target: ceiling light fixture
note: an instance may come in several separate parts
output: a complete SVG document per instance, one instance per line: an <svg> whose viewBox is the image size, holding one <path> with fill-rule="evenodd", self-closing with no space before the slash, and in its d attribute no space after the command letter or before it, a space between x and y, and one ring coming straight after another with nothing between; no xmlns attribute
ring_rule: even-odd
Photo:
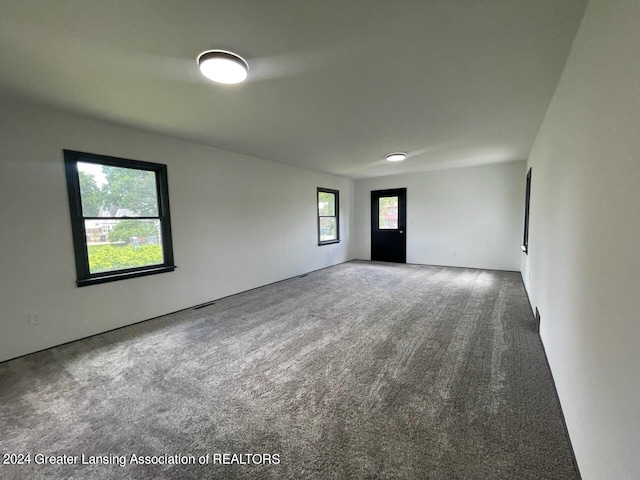
<svg viewBox="0 0 640 480"><path fill-rule="evenodd" d="M402 152L396 152L386 155L386 159L391 162L396 162L400 161L405 160L407 156L406 153Z"/></svg>
<svg viewBox="0 0 640 480"><path fill-rule="evenodd" d="M220 50L210 50L204 52L199 55L197 60L201 73L206 77L215 82L226 84L235 84L243 82L248 77L248 65L246 61L238 55L231 52Z"/></svg>

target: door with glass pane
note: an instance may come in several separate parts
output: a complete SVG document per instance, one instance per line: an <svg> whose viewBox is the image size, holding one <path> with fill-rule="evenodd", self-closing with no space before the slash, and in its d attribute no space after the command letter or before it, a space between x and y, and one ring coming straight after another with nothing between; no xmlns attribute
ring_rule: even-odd
<svg viewBox="0 0 640 480"><path fill-rule="evenodd" d="M371 222L371 259L377 261L383 261L401 263L406 263L406 188L381 190L371 192L371 211L372 215Z"/></svg>

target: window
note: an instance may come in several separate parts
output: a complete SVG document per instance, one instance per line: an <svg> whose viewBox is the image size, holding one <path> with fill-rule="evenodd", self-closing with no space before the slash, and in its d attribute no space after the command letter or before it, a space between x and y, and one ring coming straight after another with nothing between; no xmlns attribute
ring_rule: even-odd
<svg viewBox="0 0 640 480"><path fill-rule="evenodd" d="M339 191L322 188L317 188L318 214L318 244L323 245L339 242Z"/></svg>
<svg viewBox="0 0 640 480"><path fill-rule="evenodd" d="M383 230L392 230L398 229L398 196L392 196L388 197L380 197L378 200L378 229Z"/></svg>
<svg viewBox="0 0 640 480"><path fill-rule="evenodd" d="M175 269L173 258L167 178L167 169L165 165L65 150L64 153L78 286L82 286L171 271Z"/></svg>
<svg viewBox="0 0 640 480"><path fill-rule="evenodd" d="M532 169L530 168L527 174L526 181L525 207L524 226L524 230L523 243L521 247L522 251L526 254L528 254L529 221L530 201L531 179Z"/></svg>

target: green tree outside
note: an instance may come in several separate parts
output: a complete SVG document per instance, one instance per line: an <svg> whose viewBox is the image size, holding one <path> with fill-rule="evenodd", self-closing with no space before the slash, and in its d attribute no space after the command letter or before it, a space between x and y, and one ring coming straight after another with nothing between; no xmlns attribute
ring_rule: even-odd
<svg viewBox="0 0 640 480"><path fill-rule="evenodd" d="M102 170L107 181L102 188L102 202L105 207L116 207L133 211L136 216L158 216L158 201L156 193L156 180L155 173L151 171L127 168L115 167L103 165Z"/></svg>
<svg viewBox="0 0 640 480"><path fill-rule="evenodd" d="M82 211L84 216L98 216L103 202L101 189L96 182L93 176L83 171L79 171L79 180L81 192L82 206Z"/></svg>

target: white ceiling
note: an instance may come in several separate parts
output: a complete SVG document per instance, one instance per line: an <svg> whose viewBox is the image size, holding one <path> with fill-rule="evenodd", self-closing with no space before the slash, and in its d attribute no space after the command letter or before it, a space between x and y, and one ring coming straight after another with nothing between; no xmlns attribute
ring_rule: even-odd
<svg viewBox="0 0 640 480"><path fill-rule="evenodd" d="M292 165L355 178L526 159L557 84L587 2L583 0L49 0L0 0L0 88L5 94L29 97L70 111ZM195 59L201 51L215 48L231 50L246 58L250 66L250 83L234 86L217 85L200 76ZM383 160L386 153L400 150L410 154L405 162L391 164Z"/></svg>

